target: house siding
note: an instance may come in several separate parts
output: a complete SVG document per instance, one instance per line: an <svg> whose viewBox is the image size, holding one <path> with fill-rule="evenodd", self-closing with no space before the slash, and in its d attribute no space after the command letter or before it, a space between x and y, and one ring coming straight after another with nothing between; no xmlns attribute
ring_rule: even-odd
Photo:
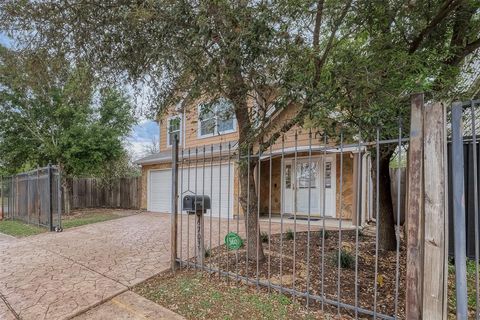
<svg viewBox="0 0 480 320"><path fill-rule="evenodd" d="M341 159L342 157L339 153L337 156L336 167L337 165L336 174L336 188L337 186L336 198L337 218L348 219L352 219L353 213L355 208L354 205L355 197L354 174L354 164L353 157L351 153L343 154L343 168L342 177L343 179L342 190L340 190L341 166Z"/></svg>
<svg viewBox="0 0 480 320"><path fill-rule="evenodd" d="M172 111L169 112L158 120L160 131L160 137L159 141L160 145L159 151L171 150L171 147L167 146L168 124L168 118L177 115L182 115L182 139L181 143L183 148L193 148L207 146L214 144L224 143L238 140L238 127L235 132L223 134L220 134L208 137L198 137L198 106L201 100L199 100L192 105L196 107L190 108L185 114L181 113L176 113Z"/></svg>
<svg viewBox="0 0 480 320"><path fill-rule="evenodd" d="M343 170L342 195L340 195L340 154L336 154L336 218L350 219L354 218L356 196L355 175L355 154L346 151L343 155ZM270 179L269 159L262 161L260 179L260 213L265 214L272 213L281 214L282 191L281 172L281 157L272 158L272 175ZM199 154L203 153L203 146L209 147L213 144L238 141L238 126L236 132L203 138L198 138L198 110L197 106L202 100L198 100L188 113L182 114L182 148L199 148ZM313 133L310 140L310 130L294 125L289 131L284 134L283 141L279 138L271 149L274 153L283 150L291 152L284 158L293 157L292 151L296 148L304 148L296 153L298 157L307 156L309 152L305 152L305 148L311 144L316 147L323 146L323 137ZM163 163L159 164L147 165L142 166L142 208L147 208L147 191L148 175L150 170L171 168L171 163ZM180 114L170 111L159 119L160 129L160 151L172 150L167 145L167 122L169 117ZM239 189L239 179L235 163L232 174L234 181L233 200L233 215L243 215L238 199ZM298 110L297 106L290 106L284 110L275 119L276 125L274 129L278 130L280 126L294 118ZM332 146L337 142L330 139L328 144ZM270 203L270 180L272 188L271 192L272 198ZM316 151L311 155L321 155L321 152Z"/></svg>

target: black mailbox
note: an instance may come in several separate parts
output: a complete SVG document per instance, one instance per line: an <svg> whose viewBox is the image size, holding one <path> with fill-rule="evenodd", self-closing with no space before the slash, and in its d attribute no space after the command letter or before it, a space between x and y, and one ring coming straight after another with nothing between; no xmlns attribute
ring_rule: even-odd
<svg viewBox="0 0 480 320"><path fill-rule="evenodd" d="M188 212L189 213L193 214L194 213L205 213L207 209L211 209L211 206L210 197L206 195L186 195L183 199L183 207L182 205L183 210Z"/></svg>

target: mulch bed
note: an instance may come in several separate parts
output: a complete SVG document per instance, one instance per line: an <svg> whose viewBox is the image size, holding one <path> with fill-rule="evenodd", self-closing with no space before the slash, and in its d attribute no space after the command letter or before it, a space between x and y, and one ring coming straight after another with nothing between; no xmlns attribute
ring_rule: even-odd
<svg viewBox="0 0 480 320"><path fill-rule="evenodd" d="M297 232L294 240L288 238L284 232L282 245L282 236L278 234L271 236L270 251L268 241L263 246L266 259L264 263L259 265L258 278L262 281L307 293L307 281L310 294L325 297L336 302L338 298L338 265L337 261L339 244L339 236L338 231L325 231L325 240L323 244L321 231L310 232L309 263L307 263L308 243L308 232ZM358 235L357 285L358 306L370 311L374 311L375 257L375 236L360 231ZM379 251L377 286L377 312L382 314L391 316L395 316L396 284L396 265L397 255L396 251ZM256 278L257 272L257 264L253 260L247 263L245 248L235 251L227 251L225 245L212 250L205 262L207 267L216 268L243 276L247 276L253 283ZM355 306L355 262L349 267L340 267L340 302ZM399 278L398 289L397 318L405 318L405 270L406 252L402 241L399 258ZM350 258L356 256L356 231L342 231L342 247ZM331 314L337 314L339 308L327 303L322 303L310 299L309 306L315 310L322 309ZM342 318L355 317L355 312L344 308L339 309ZM358 313L358 317L368 319L369 315ZM305 299L297 297L297 301L305 303Z"/></svg>

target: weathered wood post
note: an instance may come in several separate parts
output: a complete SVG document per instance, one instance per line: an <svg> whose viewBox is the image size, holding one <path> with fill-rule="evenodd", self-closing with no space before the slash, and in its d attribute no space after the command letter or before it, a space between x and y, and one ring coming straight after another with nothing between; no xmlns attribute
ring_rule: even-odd
<svg viewBox="0 0 480 320"><path fill-rule="evenodd" d="M178 212L178 137L179 136L175 135L173 140L172 153L172 181L171 188L172 186L171 197L171 247L171 268L174 273L178 265L177 260L177 234Z"/></svg>
<svg viewBox="0 0 480 320"><path fill-rule="evenodd" d="M446 306L447 302L445 293L447 289L447 248L448 244L447 237L448 216L445 198L447 197L446 186L446 159L445 155L447 151L446 136L446 110L443 103L436 102L425 105L424 116L424 209L425 228L423 244L424 260L423 281L423 319L447 319Z"/></svg>
<svg viewBox="0 0 480 320"><path fill-rule="evenodd" d="M407 178L408 182L406 222L407 224L407 251L406 274L406 319L420 319L422 310L423 266L423 231L424 227L423 214L423 148L424 133L423 130L424 98L423 93L412 94L411 109L410 140L408 156L408 174Z"/></svg>
<svg viewBox="0 0 480 320"><path fill-rule="evenodd" d="M448 228L446 198L446 109L442 103L429 103L424 105L423 94L414 94L412 98L410 140L408 165L407 242L406 304L406 319L447 319L447 301L446 297L447 283L447 232Z"/></svg>

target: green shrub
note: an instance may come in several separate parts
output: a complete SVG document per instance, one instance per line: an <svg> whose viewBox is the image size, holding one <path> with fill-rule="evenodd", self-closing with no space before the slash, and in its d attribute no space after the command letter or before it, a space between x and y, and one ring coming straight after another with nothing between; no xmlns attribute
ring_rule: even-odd
<svg viewBox="0 0 480 320"><path fill-rule="evenodd" d="M329 231L325 230L323 233L321 230L321 236L326 240L330 238L331 234Z"/></svg>
<svg viewBox="0 0 480 320"><path fill-rule="evenodd" d="M204 253L205 258L207 258L211 256L211 249L207 248L205 250L205 255Z"/></svg>
<svg viewBox="0 0 480 320"><path fill-rule="evenodd" d="M293 231L290 229L289 228L286 232L285 237L286 240L293 240L295 237L295 235L294 231Z"/></svg>
<svg viewBox="0 0 480 320"><path fill-rule="evenodd" d="M262 243L268 243L269 241L269 236L267 232L261 232L260 237Z"/></svg>
<svg viewBox="0 0 480 320"><path fill-rule="evenodd" d="M349 252L344 249L343 248L340 252L340 267L344 269L353 269L355 264L355 257ZM334 265L338 266L339 254L338 250L334 256Z"/></svg>

